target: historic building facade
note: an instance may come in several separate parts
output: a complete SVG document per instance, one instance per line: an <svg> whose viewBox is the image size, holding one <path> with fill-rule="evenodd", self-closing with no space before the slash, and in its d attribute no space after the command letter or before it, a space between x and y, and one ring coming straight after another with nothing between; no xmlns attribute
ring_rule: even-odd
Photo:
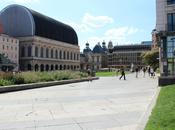
<svg viewBox="0 0 175 130"><path fill-rule="evenodd" d="M19 41L19 58L20 70L24 71L33 70L38 71L61 70L69 69L72 70L80 70L80 50L78 44L78 38L76 33L73 28L65 24L43 15L39 13L25 7L18 5L10 5L3 9L0 14L0 18L3 28L3 33L7 34L10 36L16 37Z"/></svg>
<svg viewBox="0 0 175 130"><path fill-rule="evenodd" d="M149 41L145 42L140 43L142 44L132 45L121 45L113 46L113 44L111 40L108 44L108 47L106 47L106 43L103 41L101 46L99 42L92 50L89 47L89 43L86 43L86 47L83 51L83 54L81 55L81 69L87 70L89 68L96 71L100 70L104 68L118 68L125 67L129 69L132 66L136 66L141 67L145 66L145 65L142 60L141 55L143 53L151 50L152 42ZM83 63L84 66L82 66ZM89 67L90 66L92 67Z"/></svg>
<svg viewBox="0 0 175 130"><path fill-rule="evenodd" d="M102 45L103 46L99 45L101 44L99 43L94 46L93 50L92 51L89 47L89 43L86 43L86 48L84 49L82 54L81 55L81 70L85 70L89 69L97 71L103 68L107 68L108 67L107 54L108 48L107 50L106 44L103 40Z"/></svg>
<svg viewBox="0 0 175 130"><path fill-rule="evenodd" d="M140 67L140 68L144 66L145 66L141 57L142 53L147 52L145 51L150 51L151 49L151 44L145 44L141 43L143 44L133 45L122 45L114 46L114 47L111 53L108 53L108 67L113 68L118 68L125 67L129 69L130 67L131 69L131 65L134 66Z"/></svg>
<svg viewBox="0 0 175 130"><path fill-rule="evenodd" d="M0 66L0 70L9 71L9 70L18 71L19 69L19 40L15 38L11 37L7 36L9 35L0 34L0 46L1 62L2 62ZM3 58L5 59L6 57L6 61L3 60Z"/></svg>

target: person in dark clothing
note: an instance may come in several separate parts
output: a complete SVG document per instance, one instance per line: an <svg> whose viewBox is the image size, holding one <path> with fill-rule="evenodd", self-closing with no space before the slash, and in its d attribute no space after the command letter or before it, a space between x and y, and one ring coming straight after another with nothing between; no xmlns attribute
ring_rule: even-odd
<svg viewBox="0 0 175 130"><path fill-rule="evenodd" d="M151 68L149 66L148 70L148 74L150 77L151 73Z"/></svg>
<svg viewBox="0 0 175 130"><path fill-rule="evenodd" d="M145 77L146 68L144 66L143 71L143 77Z"/></svg>
<svg viewBox="0 0 175 130"><path fill-rule="evenodd" d="M126 80L124 68L122 68L121 71L121 75L119 79L120 81L123 76L125 81Z"/></svg>
<svg viewBox="0 0 175 130"><path fill-rule="evenodd" d="M136 72L136 78L138 78L138 72L139 70L137 66L135 70Z"/></svg>

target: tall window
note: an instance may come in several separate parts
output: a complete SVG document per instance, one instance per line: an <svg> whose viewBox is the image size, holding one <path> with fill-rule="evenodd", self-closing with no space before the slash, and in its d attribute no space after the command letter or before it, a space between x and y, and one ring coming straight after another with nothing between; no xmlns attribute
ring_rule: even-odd
<svg viewBox="0 0 175 130"><path fill-rule="evenodd" d="M57 60L58 56L58 52L59 51L55 50L55 57Z"/></svg>
<svg viewBox="0 0 175 130"><path fill-rule="evenodd" d="M38 47L35 47L35 57L38 57Z"/></svg>
<svg viewBox="0 0 175 130"><path fill-rule="evenodd" d="M43 57L43 47L41 47L41 57Z"/></svg>
<svg viewBox="0 0 175 130"><path fill-rule="evenodd" d="M25 47L23 45L21 51L21 56L24 57L25 57Z"/></svg>
<svg viewBox="0 0 175 130"><path fill-rule="evenodd" d="M67 60L69 60L69 52L67 52Z"/></svg>
<svg viewBox="0 0 175 130"><path fill-rule="evenodd" d="M167 16L167 25L168 23L167 27L168 25L168 31L175 31L175 13L169 13Z"/></svg>
<svg viewBox="0 0 175 130"><path fill-rule="evenodd" d="M73 58L72 59L73 55L72 57L72 51L71 54L71 61Z"/></svg>
<svg viewBox="0 0 175 130"><path fill-rule="evenodd" d="M62 51L60 49L60 54L59 55L61 60L62 58Z"/></svg>
<svg viewBox="0 0 175 130"><path fill-rule="evenodd" d="M66 52L64 50L63 55L63 59L66 59Z"/></svg>
<svg viewBox="0 0 175 130"><path fill-rule="evenodd" d="M167 4L169 5L170 4L175 4L175 0L167 0Z"/></svg>
<svg viewBox="0 0 175 130"><path fill-rule="evenodd" d="M46 48L46 58L49 58L49 50L50 49Z"/></svg>
<svg viewBox="0 0 175 130"><path fill-rule="evenodd" d="M53 58L53 49L51 49L51 58Z"/></svg>
<svg viewBox="0 0 175 130"><path fill-rule="evenodd" d="M29 57L33 56L31 55L32 53L32 47L30 46L28 46L28 57Z"/></svg>

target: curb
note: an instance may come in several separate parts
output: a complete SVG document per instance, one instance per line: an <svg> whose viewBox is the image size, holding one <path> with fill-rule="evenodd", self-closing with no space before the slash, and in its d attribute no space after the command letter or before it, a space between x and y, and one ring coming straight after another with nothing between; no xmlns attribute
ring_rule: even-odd
<svg viewBox="0 0 175 130"><path fill-rule="evenodd" d="M158 87L150 103L147 108L147 109L142 116L140 120L136 129L137 130L144 130L148 121L151 114L152 110L156 104L157 99L160 91L161 89L162 88Z"/></svg>
<svg viewBox="0 0 175 130"><path fill-rule="evenodd" d="M97 80L100 78L98 77L92 77L88 78L78 79L64 80L58 81L42 82L38 83L24 84L16 85L4 86L0 87L0 93L5 93L9 92L18 91L30 89L40 88L45 87L49 87L57 85L61 85L66 84L75 83L88 81Z"/></svg>

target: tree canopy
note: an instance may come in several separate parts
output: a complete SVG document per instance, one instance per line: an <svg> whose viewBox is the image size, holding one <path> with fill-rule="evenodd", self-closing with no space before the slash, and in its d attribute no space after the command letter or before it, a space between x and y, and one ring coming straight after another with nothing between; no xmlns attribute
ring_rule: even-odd
<svg viewBox="0 0 175 130"><path fill-rule="evenodd" d="M146 64L151 66L155 69L157 69L159 66L159 50L155 49L157 50L153 50L143 53L141 57L143 58L143 62Z"/></svg>

